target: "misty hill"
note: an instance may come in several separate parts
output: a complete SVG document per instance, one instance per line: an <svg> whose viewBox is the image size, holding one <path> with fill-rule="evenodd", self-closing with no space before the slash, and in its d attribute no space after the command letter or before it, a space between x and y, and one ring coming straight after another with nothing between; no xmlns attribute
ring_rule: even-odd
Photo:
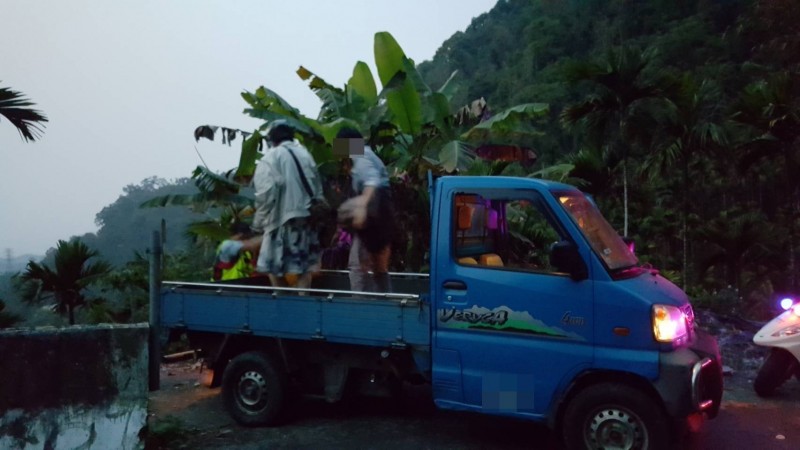
<svg viewBox="0 0 800 450"><path fill-rule="evenodd" d="M186 228L190 223L200 220L207 220L208 216L192 212L188 207L173 207L140 208L141 204L156 197L171 195L196 194L197 189L191 179L185 178L171 181L151 176L137 185L129 185L123 188L123 194L113 203L103 208L95 217L95 222L100 229L95 233L87 233L81 236L63 237L64 240L79 238L92 249L97 250L102 258L118 267L133 259L136 252L144 254L151 244L152 232L160 229L164 221L166 241L164 245L165 252L177 252L188 249L192 241L185 233ZM23 270L28 261L26 257L13 258L12 271ZM55 250L56 242L53 242L45 257L29 257L36 260L49 259Z"/></svg>
<svg viewBox="0 0 800 450"><path fill-rule="evenodd" d="M164 252L174 252L187 249L191 242L190 238L185 234L186 227L192 222L207 219L206 215L194 213L187 207L173 207L139 208L142 203L156 197L170 195L197 194L197 189L190 178L182 178L171 182L157 177L149 177L137 185L128 185L123 190L123 194L113 203L107 206L97 213L95 221L99 228L98 233L88 233L80 237L89 247L98 251L104 259L116 265L120 265L132 259L136 251L143 254L150 247L153 231L160 230L164 220L166 240L164 246Z"/></svg>

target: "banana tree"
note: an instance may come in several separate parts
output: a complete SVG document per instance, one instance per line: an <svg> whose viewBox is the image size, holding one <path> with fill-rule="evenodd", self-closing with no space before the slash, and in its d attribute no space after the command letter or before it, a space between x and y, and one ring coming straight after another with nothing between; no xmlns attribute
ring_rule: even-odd
<svg viewBox="0 0 800 450"><path fill-rule="evenodd" d="M204 238L214 242L227 238L230 234L228 230L232 223L246 221L253 213L253 199L241 193L242 186L233 179L233 171L221 175L213 173L205 167L199 165L194 171L192 177L199 192L191 195L172 195L157 197L142 203L140 207L145 208L175 206L184 206L198 213L208 213L212 211L219 214L210 215L208 220L201 221L192 223L186 231L188 235L197 238Z"/></svg>
<svg viewBox="0 0 800 450"><path fill-rule="evenodd" d="M243 135L242 151L236 177L247 180L253 174L263 141L262 131L275 119L287 120L297 131L297 137L310 151L319 165L323 176L335 177L337 169L331 147L337 131L345 126L359 129L373 149L381 156L395 181L396 202L407 202L397 206L409 223L404 229L416 230L421 236L409 236L409 247L418 252L413 258L395 261L398 266L420 268L427 246L426 229L428 222L427 191L426 187L428 170L437 174L466 172L476 159L475 150L477 145L513 140L538 133L532 125L533 120L548 113L548 105L535 103L514 106L484 121L471 123L458 120L450 103L455 91L455 73L437 90L431 89L424 81L412 61L388 32L378 32L374 38L374 54L380 90L368 65L361 61L357 62L347 83L341 88L332 85L306 67L300 67L296 73L323 102L316 118L306 117L275 92L263 86L252 92L243 92L242 97L249 106L243 112L265 123L251 134ZM201 133L199 137L209 137L207 133Z"/></svg>

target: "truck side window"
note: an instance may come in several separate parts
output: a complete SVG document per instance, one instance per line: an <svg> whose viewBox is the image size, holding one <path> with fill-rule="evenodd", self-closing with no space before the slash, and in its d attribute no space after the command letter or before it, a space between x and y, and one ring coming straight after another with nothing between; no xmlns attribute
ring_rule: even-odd
<svg viewBox="0 0 800 450"><path fill-rule="evenodd" d="M471 193L460 193L455 196L453 204L453 228L452 232L455 263L463 265L475 265L481 267L542 272L557 272L550 262L550 246L563 238L554 225L552 218L539 195L532 191L497 190Z"/></svg>

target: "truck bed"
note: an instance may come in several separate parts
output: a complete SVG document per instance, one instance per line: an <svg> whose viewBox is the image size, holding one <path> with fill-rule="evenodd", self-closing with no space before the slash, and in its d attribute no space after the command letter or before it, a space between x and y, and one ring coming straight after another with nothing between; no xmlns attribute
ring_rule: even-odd
<svg viewBox="0 0 800 450"><path fill-rule="evenodd" d="M244 334L302 340L321 340L330 342L385 347L383 346L427 348L430 344L430 309L426 293L429 287L427 275L392 273L392 280L394 292L411 291L406 293L379 294L350 292L347 271L325 271L315 278L307 296L301 296L298 289L271 287L265 279L252 279L223 283L162 282L161 324L165 328L233 334Z"/></svg>

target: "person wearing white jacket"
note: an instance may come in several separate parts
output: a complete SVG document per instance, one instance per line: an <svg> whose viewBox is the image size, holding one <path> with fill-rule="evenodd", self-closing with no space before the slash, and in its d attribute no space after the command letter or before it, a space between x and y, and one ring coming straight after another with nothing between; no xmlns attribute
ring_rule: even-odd
<svg viewBox="0 0 800 450"><path fill-rule="evenodd" d="M294 129L283 120L273 121L266 133L270 147L258 163L253 177L256 210L253 222L253 229L263 232L263 238L256 269L258 273L267 273L273 286L287 286L286 275L292 274L297 276L297 288L310 288L312 273L319 263L321 252L318 233L310 227L307 220L312 198L324 199L321 181L314 159L305 147L294 141ZM303 176L313 194L311 197L304 185Z"/></svg>

